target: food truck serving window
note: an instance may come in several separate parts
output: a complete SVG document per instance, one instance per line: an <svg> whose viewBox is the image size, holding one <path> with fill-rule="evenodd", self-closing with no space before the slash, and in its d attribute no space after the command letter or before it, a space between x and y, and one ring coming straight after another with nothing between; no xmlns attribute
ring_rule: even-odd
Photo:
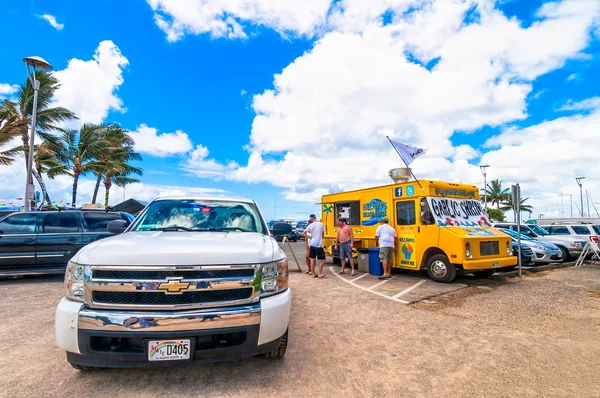
<svg viewBox="0 0 600 398"><path fill-rule="evenodd" d="M397 202L396 205L397 221L397 225L413 225L416 223L415 216L415 204L413 200L407 201Z"/></svg>
<svg viewBox="0 0 600 398"><path fill-rule="evenodd" d="M349 225L360 225L360 201L353 201L351 202L340 202L335 204L335 220L341 217L345 219Z"/></svg>

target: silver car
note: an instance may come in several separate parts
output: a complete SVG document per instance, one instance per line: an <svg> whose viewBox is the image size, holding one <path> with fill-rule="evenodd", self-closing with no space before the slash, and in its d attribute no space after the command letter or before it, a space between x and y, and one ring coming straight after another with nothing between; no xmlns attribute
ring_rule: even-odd
<svg viewBox="0 0 600 398"><path fill-rule="evenodd" d="M561 262L563 259L562 252L559 247L553 244L545 242L537 241L522 234L521 235L521 244L529 247L534 252L534 262L544 264L554 262ZM501 228L499 230L515 239L518 239L518 234L513 230Z"/></svg>

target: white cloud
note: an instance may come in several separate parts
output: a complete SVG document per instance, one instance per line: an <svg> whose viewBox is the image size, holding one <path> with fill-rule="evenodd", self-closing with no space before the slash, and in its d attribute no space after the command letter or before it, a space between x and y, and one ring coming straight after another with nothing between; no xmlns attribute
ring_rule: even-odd
<svg viewBox="0 0 600 398"><path fill-rule="evenodd" d="M324 22L330 5L331 0L276 1L270 0L238 0L228 1L194 0L185 1L173 0L146 0L153 10L156 25L167 34L167 39L173 42L179 40L186 34L209 34L213 37L238 38L247 38L247 26L252 25L269 27L285 35L288 32L300 35L312 35L317 27Z"/></svg>
<svg viewBox="0 0 600 398"><path fill-rule="evenodd" d="M600 2L566 1L539 9L539 19L526 28L515 18L506 18L491 0L443 0L422 2L395 0L378 0L367 4L358 0L342 0L331 10L327 26L311 50L296 59L274 78L274 87L254 96L252 105L257 115L253 122L247 164L225 175L228 179L247 182L266 182L282 188L287 198L315 202L323 192L343 190L391 182L386 171L402 164L385 139L386 134L397 140L428 148L428 154L414 163L415 174L419 177L478 183L482 178L479 168L469 163L481 155L470 145L453 146L451 139L455 131L473 131L485 126L497 126L527 118L527 99L536 77L561 67L568 59L580 59L590 40L590 33L600 16ZM526 172L516 173L527 166L533 173L544 174L546 169L529 162L530 150L540 157L544 152L528 146L526 151L511 153L512 157L501 162L494 157L490 174L515 179L531 179ZM465 22L465 13L475 7L473 22ZM386 12L391 13L390 23L383 24L381 15ZM571 172L577 167L574 163L560 166ZM529 136L532 129L517 133ZM571 145L571 157L578 150ZM436 66L424 67L433 60ZM482 156L492 156L495 149ZM510 137L510 129L502 137Z"/></svg>
<svg viewBox="0 0 600 398"><path fill-rule="evenodd" d="M130 136L134 139L136 151L155 156L162 157L181 154L189 152L192 148L192 144L187 134L181 130L171 133L159 133L156 128L147 126L145 123L138 127L136 131L130 132Z"/></svg>
<svg viewBox="0 0 600 398"><path fill-rule="evenodd" d="M234 162L230 162L225 165L216 161L216 160L208 157L210 151L205 146L197 145L195 149L191 153L184 168L186 170L191 174L203 178L207 178L220 179L225 177L239 166Z"/></svg>
<svg viewBox="0 0 600 398"><path fill-rule="evenodd" d="M43 14L43 15L39 17L45 20L53 27L57 30L61 31L64 27L64 24L58 22L55 16L48 14Z"/></svg>
<svg viewBox="0 0 600 398"><path fill-rule="evenodd" d="M19 88L19 86L15 84L12 85L4 83L0 83L0 100L2 100L13 94L17 92Z"/></svg>
<svg viewBox="0 0 600 398"><path fill-rule="evenodd" d="M560 111L582 111L595 109L600 108L600 97L592 97L579 102L574 102L571 100L567 101L564 105L559 108Z"/></svg>
<svg viewBox="0 0 600 398"><path fill-rule="evenodd" d="M74 112L80 119L73 122L71 127L78 127L84 123L102 123L111 111L125 112L122 101L117 95L116 92L123 82L123 70L129 63L115 44L108 39L99 43L92 60L85 61L74 58L70 60L66 69L54 72L61 85L55 96L57 105L65 107Z"/></svg>
<svg viewBox="0 0 600 398"><path fill-rule="evenodd" d="M578 76L577 73L573 73L571 74L567 77L566 81L571 81L575 80Z"/></svg>

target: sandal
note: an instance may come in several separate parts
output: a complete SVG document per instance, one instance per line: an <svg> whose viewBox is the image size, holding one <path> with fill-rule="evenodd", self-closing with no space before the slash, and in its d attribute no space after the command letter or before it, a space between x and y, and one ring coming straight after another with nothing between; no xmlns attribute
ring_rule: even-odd
<svg viewBox="0 0 600 398"><path fill-rule="evenodd" d="M314 274L313 273L312 278L318 278L320 277L316 274Z"/></svg>
<svg viewBox="0 0 600 398"><path fill-rule="evenodd" d="M350 274L350 276L354 276L357 274L354 272Z"/></svg>
<svg viewBox="0 0 600 398"><path fill-rule="evenodd" d="M345 271L340 271L339 274L345 274Z"/></svg>
<svg viewBox="0 0 600 398"><path fill-rule="evenodd" d="M326 279L327 277L328 276L324 274L322 275L318 275L317 277L321 279Z"/></svg>

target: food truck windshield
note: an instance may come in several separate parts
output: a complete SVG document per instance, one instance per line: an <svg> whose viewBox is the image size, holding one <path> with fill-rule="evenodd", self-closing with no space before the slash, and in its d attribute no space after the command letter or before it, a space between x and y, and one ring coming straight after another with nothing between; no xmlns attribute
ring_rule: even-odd
<svg viewBox="0 0 600 398"><path fill-rule="evenodd" d="M421 209L425 213L429 212L429 217L434 219L438 226L488 226L490 225L480 201L472 199L463 199L440 197L427 197L427 203L430 209Z"/></svg>

